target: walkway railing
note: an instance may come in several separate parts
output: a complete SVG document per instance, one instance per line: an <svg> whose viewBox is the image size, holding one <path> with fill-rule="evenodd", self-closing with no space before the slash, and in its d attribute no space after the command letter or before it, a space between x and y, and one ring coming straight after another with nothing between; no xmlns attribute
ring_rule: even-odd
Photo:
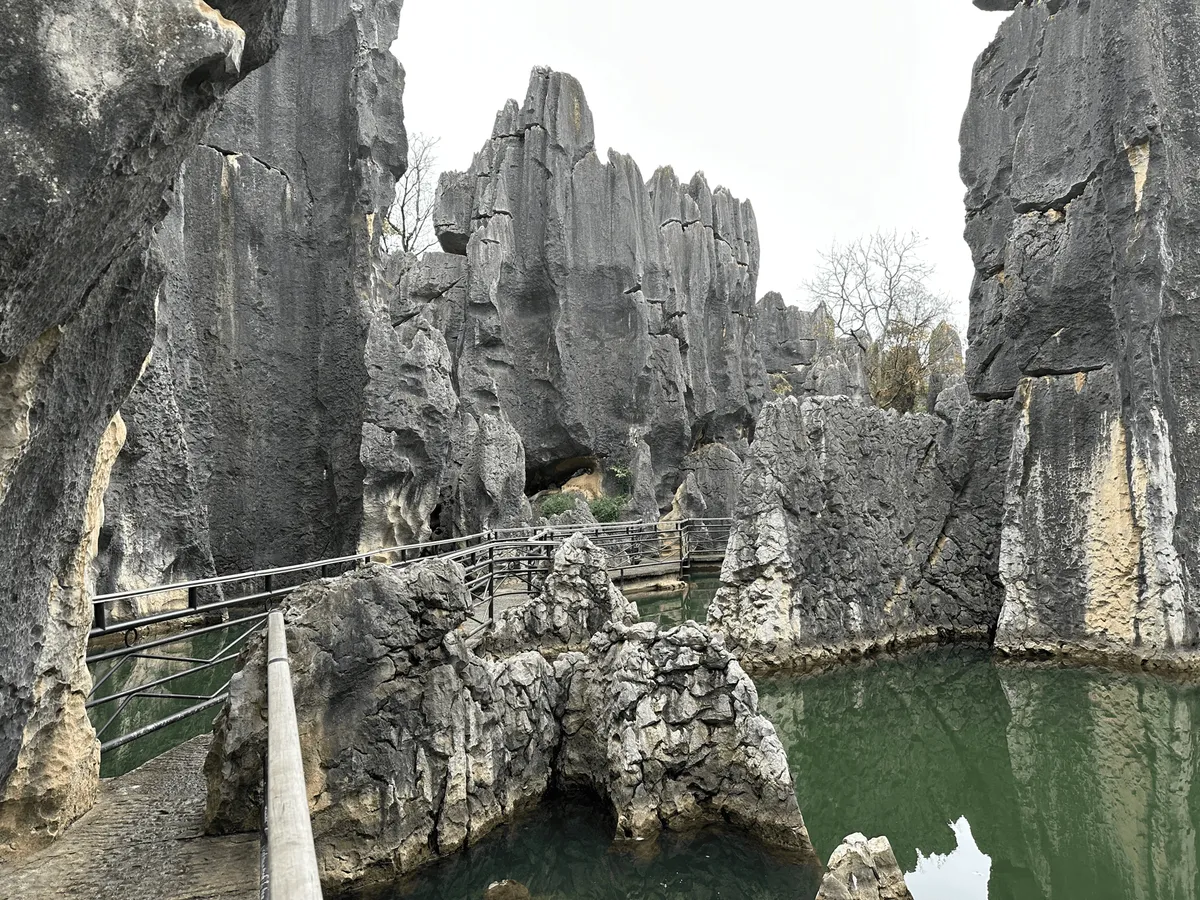
<svg viewBox="0 0 1200 900"><path fill-rule="evenodd" d="M389 548L314 562L101 595L93 598L94 618L87 661L94 671L94 684L86 706L94 712L103 753L113 750L224 702L228 695L226 672L246 641L264 625L271 607L303 583L343 573L374 560L400 569L432 556L460 562L475 602L470 617L473 636L489 627L499 609L537 592L551 565L555 550L571 535L581 531L609 554L611 575L620 582L684 573L693 562L718 562L723 556L733 522L728 519L694 519L671 523L634 523L497 530L458 538ZM182 707L163 716L154 711L132 726L121 718L140 720L133 705L142 700L169 701ZM137 670L144 666L155 671L149 678ZM177 670L161 674L163 668L176 666Z"/></svg>
<svg viewBox="0 0 1200 900"><path fill-rule="evenodd" d="M267 897L295 900L321 900L322 896L308 805L308 797L292 689L283 615L282 610L274 609L268 615L268 743L266 772L265 839Z"/></svg>

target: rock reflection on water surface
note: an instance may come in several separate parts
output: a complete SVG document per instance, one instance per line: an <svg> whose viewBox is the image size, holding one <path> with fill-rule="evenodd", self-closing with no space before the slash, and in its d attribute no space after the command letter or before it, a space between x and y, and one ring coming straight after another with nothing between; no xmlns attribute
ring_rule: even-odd
<svg viewBox="0 0 1200 900"><path fill-rule="evenodd" d="M669 834L653 844L612 846L613 827L593 805L562 800L546 803L532 819L490 836L461 856L439 863L401 885L354 894L355 900L481 900L490 883L510 878L529 887L533 900L779 900L810 900L817 892L819 873L770 854L740 835L711 830L691 839Z"/></svg>
<svg viewBox="0 0 1200 900"><path fill-rule="evenodd" d="M994 663L985 651L961 646L814 675L758 679L762 710L775 722L788 753L802 810L819 855L825 859L848 833L887 834L917 900L1192 900L1199 898L1196 823L1200 818L1196 720L1200 717L1200 687L1151 678L1078 669L1038 668ZM488 884L508 877L526 883L540 900L615 900L619 898L779 900L811 900L818 887L813 873L777 862L745 839L725 834L694 842L673 839L656 855L641 857L609 848L610 827L589 807L559 805L427 873L417 881L371 898L426 900L480 900Z"/></svg>
<svg viewBox="0 0 1200 900"><path fill-rule="evenodd" d="M947 824L965 815L980 850L993 860L987 896L994 900L1191 900L1200 896L1196 862L1196 823L1200 807L1195 775L1197 736L1191 725L1200 701L1200 689L1151 678L1086 670L997 665L984 652L961 648L935 651L811 677L759 679L763 711L775 722L789 755L800 803L818 853L826 856L847 832L887 834L904 870L917 869L918 855L951 854L957 841ZM945 866L924 870L912 887L916 900L970 900L971 878Z"/></svg>

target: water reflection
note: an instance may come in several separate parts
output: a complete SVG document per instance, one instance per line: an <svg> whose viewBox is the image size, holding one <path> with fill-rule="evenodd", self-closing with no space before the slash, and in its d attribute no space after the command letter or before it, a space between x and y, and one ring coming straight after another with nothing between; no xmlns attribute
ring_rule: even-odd
<svg viewBox="0 0 1200 900"><path fill-rule="evenodd" d="M888 835L904 870L918 871L917 847L927 856L917 900L970 897L975 882L952 866L930 867L928 860L954 857L955 833L944 823L964 815L982 853L992 858L988 895L993 900L1183 900L1200 896L1195 822L1200 814L1200 787L1195 776L1197 735L1192 726L1200 700L1200 689L1151 678L1082 670L997 666L981 651L956 649L812 677L759 681L764 707L780 729L797 781L799 799L819 854L827 855L843 836L854 831Z"/></svg>
<svg viewBox="0 0 1200 900"><path fill-rule="evenodd" d="M198 661L216 659L235 652L240 644L229 645L245 634L248 625L233 622L229 627L192 637L161 647L148 649L145 655L125 658L111 675L106 676L114 661L102 661L91 666L94 681L104 680L96 692L96 699L109 697L135 686L146 685L166 676L185 671ZM133 732L140 728L186 709L220 689L228 680L236 665L232 659L215 666L189 674L152 689L153 697L136 697L122 707L120 699L89 708L89 716L96 729L105 729L102 740ZM114 777L125 773L193 737L209 733L220 706L213 706L160 730L102 754L101 777ZM169 694L184 695L182 699L170 699Z"/></svg>
<svg viewBox="0 0 1200 900"><path fill-rule="evenodd" d="M933 854L926 856L917 848L918 857L915 871L906 874L905 880L916 900L988 900L988 886L991 869L991 859L978 848L966 817L961 817L949 826L957 842L956 848L948 854Z"/></svg>
<svg viewBox="0 0 1200 900"><path fill-rule="evenodd" d="M635 597L642 621L655 621L662 627L671 627L688 620L704 623L707 617L707 611L721 583L716 573L691 575L683 590L659 594Z"/></svg>

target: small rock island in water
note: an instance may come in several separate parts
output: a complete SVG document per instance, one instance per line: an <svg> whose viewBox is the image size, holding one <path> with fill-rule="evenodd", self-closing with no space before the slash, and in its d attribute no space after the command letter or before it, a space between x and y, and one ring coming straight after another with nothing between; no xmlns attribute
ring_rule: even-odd
<svg viewBox="0 0 1200 900"><path fill-rule="evenodd" d="M763 290L764 241L752 203L710 180L602 148L584 86L564 71L534 66L523 99L505 102L460 171L441 171L420 115L404 115L405 72L394 52L403 0L0 1L0 897L316 897L563 900L669 897L851 900L1200 899L1200 584L1200 13L1192 0L974 0L1000 30L960 81L970 92L960 134L970 319L938 290L918 235L886 229L832 246L797 297ZM465 51L478 92L513 89ZM692 139L701 158L713 124L698 121Z"/></svg>

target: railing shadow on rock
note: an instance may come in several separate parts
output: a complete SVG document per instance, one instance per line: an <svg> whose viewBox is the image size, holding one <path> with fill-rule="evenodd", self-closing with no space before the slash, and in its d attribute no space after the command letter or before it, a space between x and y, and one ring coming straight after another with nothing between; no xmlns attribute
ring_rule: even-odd
<svg viewBox="0 0 1200 900"><path fill-rule="evenodd" d="M189 685L233 663L245 642L262 628L272 608L297 587L312 580L334 576L373 562L402 568L432 557L455 560L463 567L474 601L468 640L488 629L499 611L537 594L550 570L556 549L572 534L583 533L608 554L612 579L622 583L685 574L693 564L720 562L732 529L731 519L694 519L671 522L557 526L497 530L451 539L394 547L313 562L99 595L93 599L94 623L89 635L87 662L95 678L87 701L104 754L223 703L228 697L228 679L206 691ZM144 723L130 713L133 703L147 700L186 705ZM139 678L138 668L150 668L149 677ZM138 723L131 729L124 721L132 717Z"/></svg>

